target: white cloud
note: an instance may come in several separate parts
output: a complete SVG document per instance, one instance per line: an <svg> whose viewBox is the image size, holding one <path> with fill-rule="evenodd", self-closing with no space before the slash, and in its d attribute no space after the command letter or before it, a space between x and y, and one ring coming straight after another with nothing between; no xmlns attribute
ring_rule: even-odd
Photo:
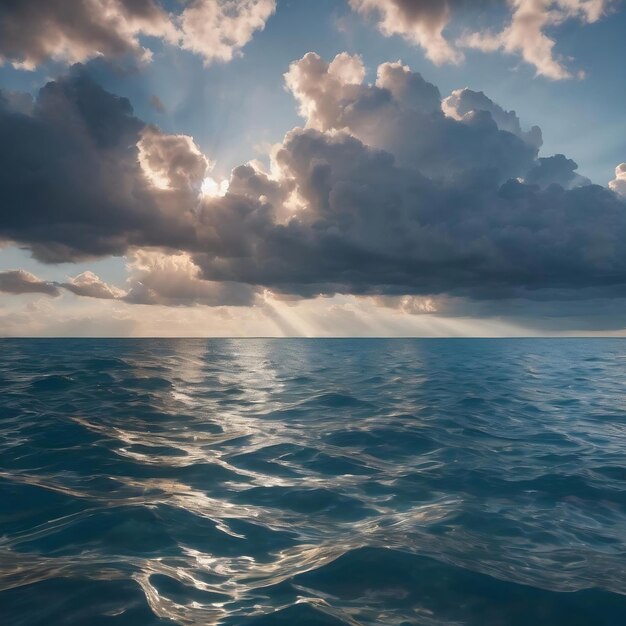
<svg viewBox="0 0 626 626"><path fill-rule="evenodd" d="M126 302L137 304L188 306L196 304L210 306L238 306L249 305L254 302L255 290L248 285L233 283L202 280L200 269L188 253L166 254L156 250L136 250L128 259L127 268L129 272L129 289L124 298Z"/></svg>
<svg viewBox="0 0 626 626"><path fill-rule="evenodd" d="M108 299L112 300L121 298L125 295L124 291L103 281L94 273L90 271L86 271L72 278L68 281L59 285L78 296L102 299Z"/></svg>
<svg viewBox="0 0 626 626"><path fill-rule="evenodd" d="M443 32L451 17L451 6L448 0L433 1L399 0L349 0L350 6L356 11L367 16L374 16L378 21L378 27L384 35L389 36L397 34L402 36L409 41L423 48L427 57L436 64L449 62L458 63L464 59L462 53L451 45L445 37Z"/></svg>
<svg viewBox="0 0 626 626"><path fill-rule="evenodd" d="M202 56L206 64L216 61L230 61L251 39L255 32L264 28L267 21L276 9L276 0L195 0L182 13L178 20L180 39L180 46Z"/></svg>
<svg viewBox="0 0 626 626"><path fill-rule="evenodd" d="M609 0L509 0L512 12L511 22L499 33L475 33L465 36L461 41L462 45L488 52L501 50L509 54L519 54L525 62L535 67L537 74L553 80L571 79L574 75L554 50L557 41L546 34L546 30L559 25L568 20L575 19L587 24L595 22L601 18L609 4ZM579 71L578 76L583 77L583 73Z"/></svg>
<svg viewBox="0 0 626 626"><path fill-rule="evenodd" d="M149 126L142 131L140 139L137 144L139 163L145 175L156 188L163 190L197 191L201 188L207 172L211 166L210 162L197 146L192 137L185 135L174 135L162 133L157 127Z"/></svg>
<svg viewBox="0 0 626 626"><path fill-rule="evenodd" d="M615 172L615 179L609 182L609 188L613 190L616 193L626 198L626 163L621 163L616 167Z"/></svg>
<svg viewBox="0 0 626 626"><path fill-rule="evenodd" d="M348 0L351 7L360 14L373 17L384 36L400 35L410 42L423 48L427 58L436 64L449 63L460 63L465 58L460 48L467 47L489 52L500 50L509 54L520 55L524 61L535 67L537 74L555 80L571 78L575 75L582 76L583 72L573 73L555 52L556 40L546 33L568 20L577 20L586 25L598 21L606 12L612 0ZM498 5L507 5L511 15L510 21L501 31L469 32L453 43L446 35L446 29L462 9L480 10L487 11Z"/></svg>
<svg viewBox="0 0 626 626"><path fill-rule="evenodd" d="M64 0L24 0L0 5L0 61L4 59L23 69L33 69L42 62L50 58L71 63L81 62L97 56L113 57L131 53L147 61L151 55L150 51L142 47L138 40L141 35L151 35L173 41L176 36L176 30L167 12L154 0L78 0L71 2Z"/></svg>
<svg viewBox="0 0 626 626"><path fill-rule="evenodd" d="M0 64L5 60L22 69L33 69L46 60L51 59L71 63L82 62L98 56L115 57L130 54L144 61L151 60L152 52L140 43L141 36L152 36L202 56L206 64L216 61L229 61L249 42L256 31L261 30L276 8L276 0L194 0L185 3L185 8L178 14L168 12L162 0L47 0L21 0L17 2L0 3Z"/></svg>
<svg viewBox="0 0 626 626"><path fill-rule="evenodd" d="M375 85L342 81L341 77L331 71L334 62L327 63L316 54L308 53L301 59L292 63L285 77L287 86L298 102L301 115L305 118L307 127L323 131L346 131L369 146L392 153L400 164L415 167L424 175L445 180L476 169L493 169L501 182L530 167L536 154L540 133L538 129L518 134L501 132L493 116L499 111L506 116L505 111L486 98L463 109L464 115L459 120L443 115L439 89L400 63L385 63L379 66Z"/></svg>
<svg viewBox="0 0 626 626"><path fill-rule="evenodd" d="M477 92L467 88L454 90L451 95L444 99L442 103L442 108L447 115L461 121L467 116L471 116L474 111L488 111L500 130L507 131L519 137L529 144L539 149L543 143L541 130L538 126L534 126L528 131L523 131L518 117L515 111L507 111L494 102L482 92Z"/></svg>

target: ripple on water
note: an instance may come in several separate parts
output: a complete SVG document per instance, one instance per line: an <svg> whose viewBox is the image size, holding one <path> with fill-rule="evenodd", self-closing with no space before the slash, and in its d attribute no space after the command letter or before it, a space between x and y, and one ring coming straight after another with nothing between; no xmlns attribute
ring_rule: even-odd
<svg viewBox="0 0 626 626"><path fill-rule="evenodd" d="M387 341L187 340L10 340L1 342L0 388L0 623L21 626L44 624L204 624L404 626L529 624L622 626L626 621L626 403L623 398L626 343L620 340Z"/></svg>

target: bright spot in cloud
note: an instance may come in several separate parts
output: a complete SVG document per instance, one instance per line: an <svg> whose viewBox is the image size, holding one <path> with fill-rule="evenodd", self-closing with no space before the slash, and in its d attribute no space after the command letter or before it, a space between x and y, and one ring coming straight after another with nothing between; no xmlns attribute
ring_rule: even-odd
<svg viewBox="0 0 626 626"><path fill-rule="evenodd" d="M206 177L202 182L201 191L202 195L206 197L222 197L226 195L229 187L229 181L225 179L219 182L210 177Z"/></svg>

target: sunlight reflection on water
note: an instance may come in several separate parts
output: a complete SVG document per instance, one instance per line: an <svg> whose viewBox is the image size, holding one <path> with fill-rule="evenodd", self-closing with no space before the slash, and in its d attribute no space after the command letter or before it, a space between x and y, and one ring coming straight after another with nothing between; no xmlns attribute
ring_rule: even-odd
<svg viewBox="0 0 626 626"><path fill-rule="evenodd" d="M626 612L626 476L623 469L626 429L623 393L625 343L618 341L408 341L206 340L112 341L3 341L1 430L0 603L11 624L35 624L43 620L79 624L103 616L112 623L244 624L455 624L518 623L519 610L552 624L620 623ZM25 593L42 598L36 609L28 606Z"/></svg>

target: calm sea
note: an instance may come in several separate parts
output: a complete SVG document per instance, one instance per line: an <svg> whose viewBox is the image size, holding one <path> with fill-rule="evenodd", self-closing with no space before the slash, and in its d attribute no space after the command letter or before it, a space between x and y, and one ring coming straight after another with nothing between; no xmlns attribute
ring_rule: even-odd
<svg viewBox="0 0 626 626"><path fill-rule="evenodd" d="M391 625L544 625L625 626L626 615L626 340L195 340L0 340L0 624L11 626L192 624L326 626Z"/></svg>

